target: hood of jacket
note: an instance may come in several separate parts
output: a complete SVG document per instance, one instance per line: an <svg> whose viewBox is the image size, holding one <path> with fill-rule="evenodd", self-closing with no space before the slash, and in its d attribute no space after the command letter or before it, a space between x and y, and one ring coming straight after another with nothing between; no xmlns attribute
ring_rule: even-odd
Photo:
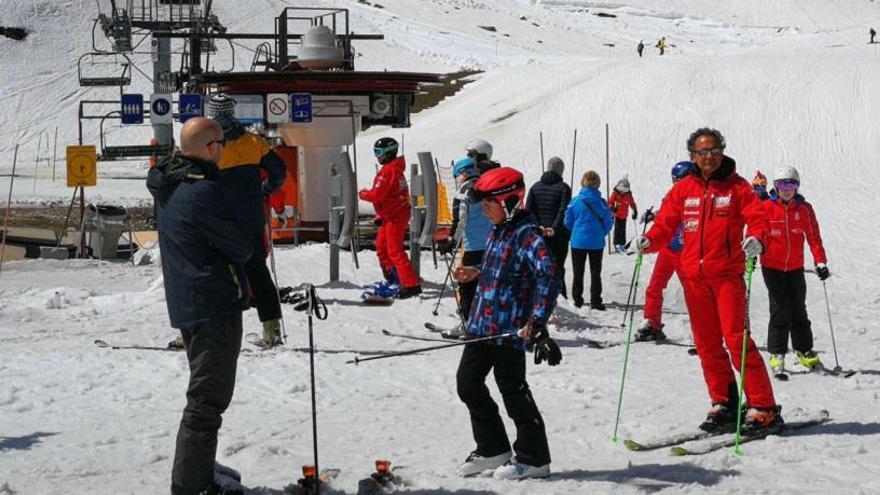
<svg viewBox="0 0 880 495"><path fill-rule="evenodd" d="M217 172L217 166L213 163L199 158L182 155L177 155L170 157L166 157L159 162L156 167L150 170L147 180L147 187L153 197L160 205L164 205L179 185L186 180L198 180L202 179L215 180Z"/></svg>
<svg viewBox="0 0 880 495"><path fill-rule="evenodd" d="M541 175L540 181L541 183L549 185L555 184L563 181L562 176L554 171L550 171L548 170Z"/></svg>

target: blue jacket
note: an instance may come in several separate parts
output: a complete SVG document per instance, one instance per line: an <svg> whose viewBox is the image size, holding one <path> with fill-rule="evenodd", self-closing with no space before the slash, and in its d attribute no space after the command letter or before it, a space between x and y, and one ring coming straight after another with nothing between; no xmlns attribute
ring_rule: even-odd
<svg viewBox="0 0 880 495"><path fill-rule="evenodd" d="M614 223L611 212L606 202L601 196L597 188L583 187L576 197L572 199L566 210L564 218L564 224L571 232L571 247L575 249L603 249L605 245L605 238L611 230Z"/></svg>
<svg viewBox="0 0 880 495"><path fill-rule="evenodd" d="M560 281L549 250L538 229L531 221L527 212L521 211L512 220L493 227L484 257L476 297L472 305L467 331L469 337L482 337L515 332L530 323L535 327L546 327L546 323L555 306L560 289ZM497 343L515 346L525 350L525 342L519 337L498 340Z"/></svg>
<svg viewBox="0 0 880 495"><path fill-rule="evenodd" d="M456 227L453 238L457 241L461 239L464 252L482 251L486 249L490 232L494 227L484 214L482 206L479 202L473 203L467 198L468 190L472 189L478 177L472 177L462 184L457 196L453 201L453 223Z"/></svg>
<svg viewBox="0 0 880 495"><path fill-rule="evenodd" d="M243 224L232 217L231 208L215 180L217 172L216 165L194 157L178 156L163 161L148 173L147 185L158 206L159 239L166 300L172 328L191 328L217 318L242 310L249 293L243 266L253 251L249 236L243 234Z"/></svg>

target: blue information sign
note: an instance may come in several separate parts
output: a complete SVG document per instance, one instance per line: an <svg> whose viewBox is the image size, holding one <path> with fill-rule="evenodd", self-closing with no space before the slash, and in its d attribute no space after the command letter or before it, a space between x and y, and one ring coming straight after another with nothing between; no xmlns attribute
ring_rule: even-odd
<svg viewBox="0 0 880 495"><path fill-rule="evenodd" d="M202 98L202 94L180 94L178 106L179 121L182 123L186 122L190 118L201 116L203 115Z"/></svg>
<svg viewBox="0 0 880 495"><path fill-rule="evenodd" d="M291 106L291 121L298 123L308 123L312 121L312 95L308 93L294 93L290 95Z"/></svg>
<svg viewBox="0 0 880 495"><path fill-rule="evenodd" d="M142 94L123 94L121 97L122 124L142 124L144 120L144 98Z"/></svg>

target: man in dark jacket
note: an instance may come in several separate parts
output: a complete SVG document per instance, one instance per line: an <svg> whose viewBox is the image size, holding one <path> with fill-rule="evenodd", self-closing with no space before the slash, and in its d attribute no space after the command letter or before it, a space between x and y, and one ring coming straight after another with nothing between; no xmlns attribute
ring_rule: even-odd
<svg viewBox="0 0 880 495"><path fill-rule="evenodd" d="M234 217L220 187L215 181L217 173L216 164L225 141L220 125L206 118L192 118L183 126L180 137L181 155L166 159L148 173L147 185L158 206L158 224L165 292L171 325L182 332L191 373L187 394L187 403L180 423L173 466L171 492L175 495L222 493L214 480L214 465L221 415L231 402L242 335L241 311L248 291L243 266L253 252L250 239L242 233L243 227Z"/></svg>
<svg viewBox="0 0 880 495"><path fill-rule="evenodd" d="M563 221L566 209L571 199L572 192L570 186L563 182L564 161L557 157L553 157L548 160L546 172L542 175L541 179L530 188L526 203L526 210L530 213L532 221L540 227L545 241L548 245L557 268L561 283L561 293L563 297L567 297L564 279L564 267L568 252L570 233L566 228Z"/></svg>

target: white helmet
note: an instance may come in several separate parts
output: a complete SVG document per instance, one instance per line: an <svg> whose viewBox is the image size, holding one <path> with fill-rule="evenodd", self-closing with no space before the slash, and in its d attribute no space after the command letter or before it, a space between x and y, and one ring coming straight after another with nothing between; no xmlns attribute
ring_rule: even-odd
<svg viewBox="0 0 880 495"><path fill-rule="evenodd" d="M786 180L795 181L800 183L799 172L793 167L789 166L785 166L777 170L774 176L774 181Z"/></svg>
<svg viewBox="0 0 880 495"><path fill-rule="evenodd" d="M466 151L474 151L480 155L484 155L486 160L490 160L492 156L493 150L492 145L488 142L484 140L480 139L474 139L469 142L466 147Z"/></svg>

